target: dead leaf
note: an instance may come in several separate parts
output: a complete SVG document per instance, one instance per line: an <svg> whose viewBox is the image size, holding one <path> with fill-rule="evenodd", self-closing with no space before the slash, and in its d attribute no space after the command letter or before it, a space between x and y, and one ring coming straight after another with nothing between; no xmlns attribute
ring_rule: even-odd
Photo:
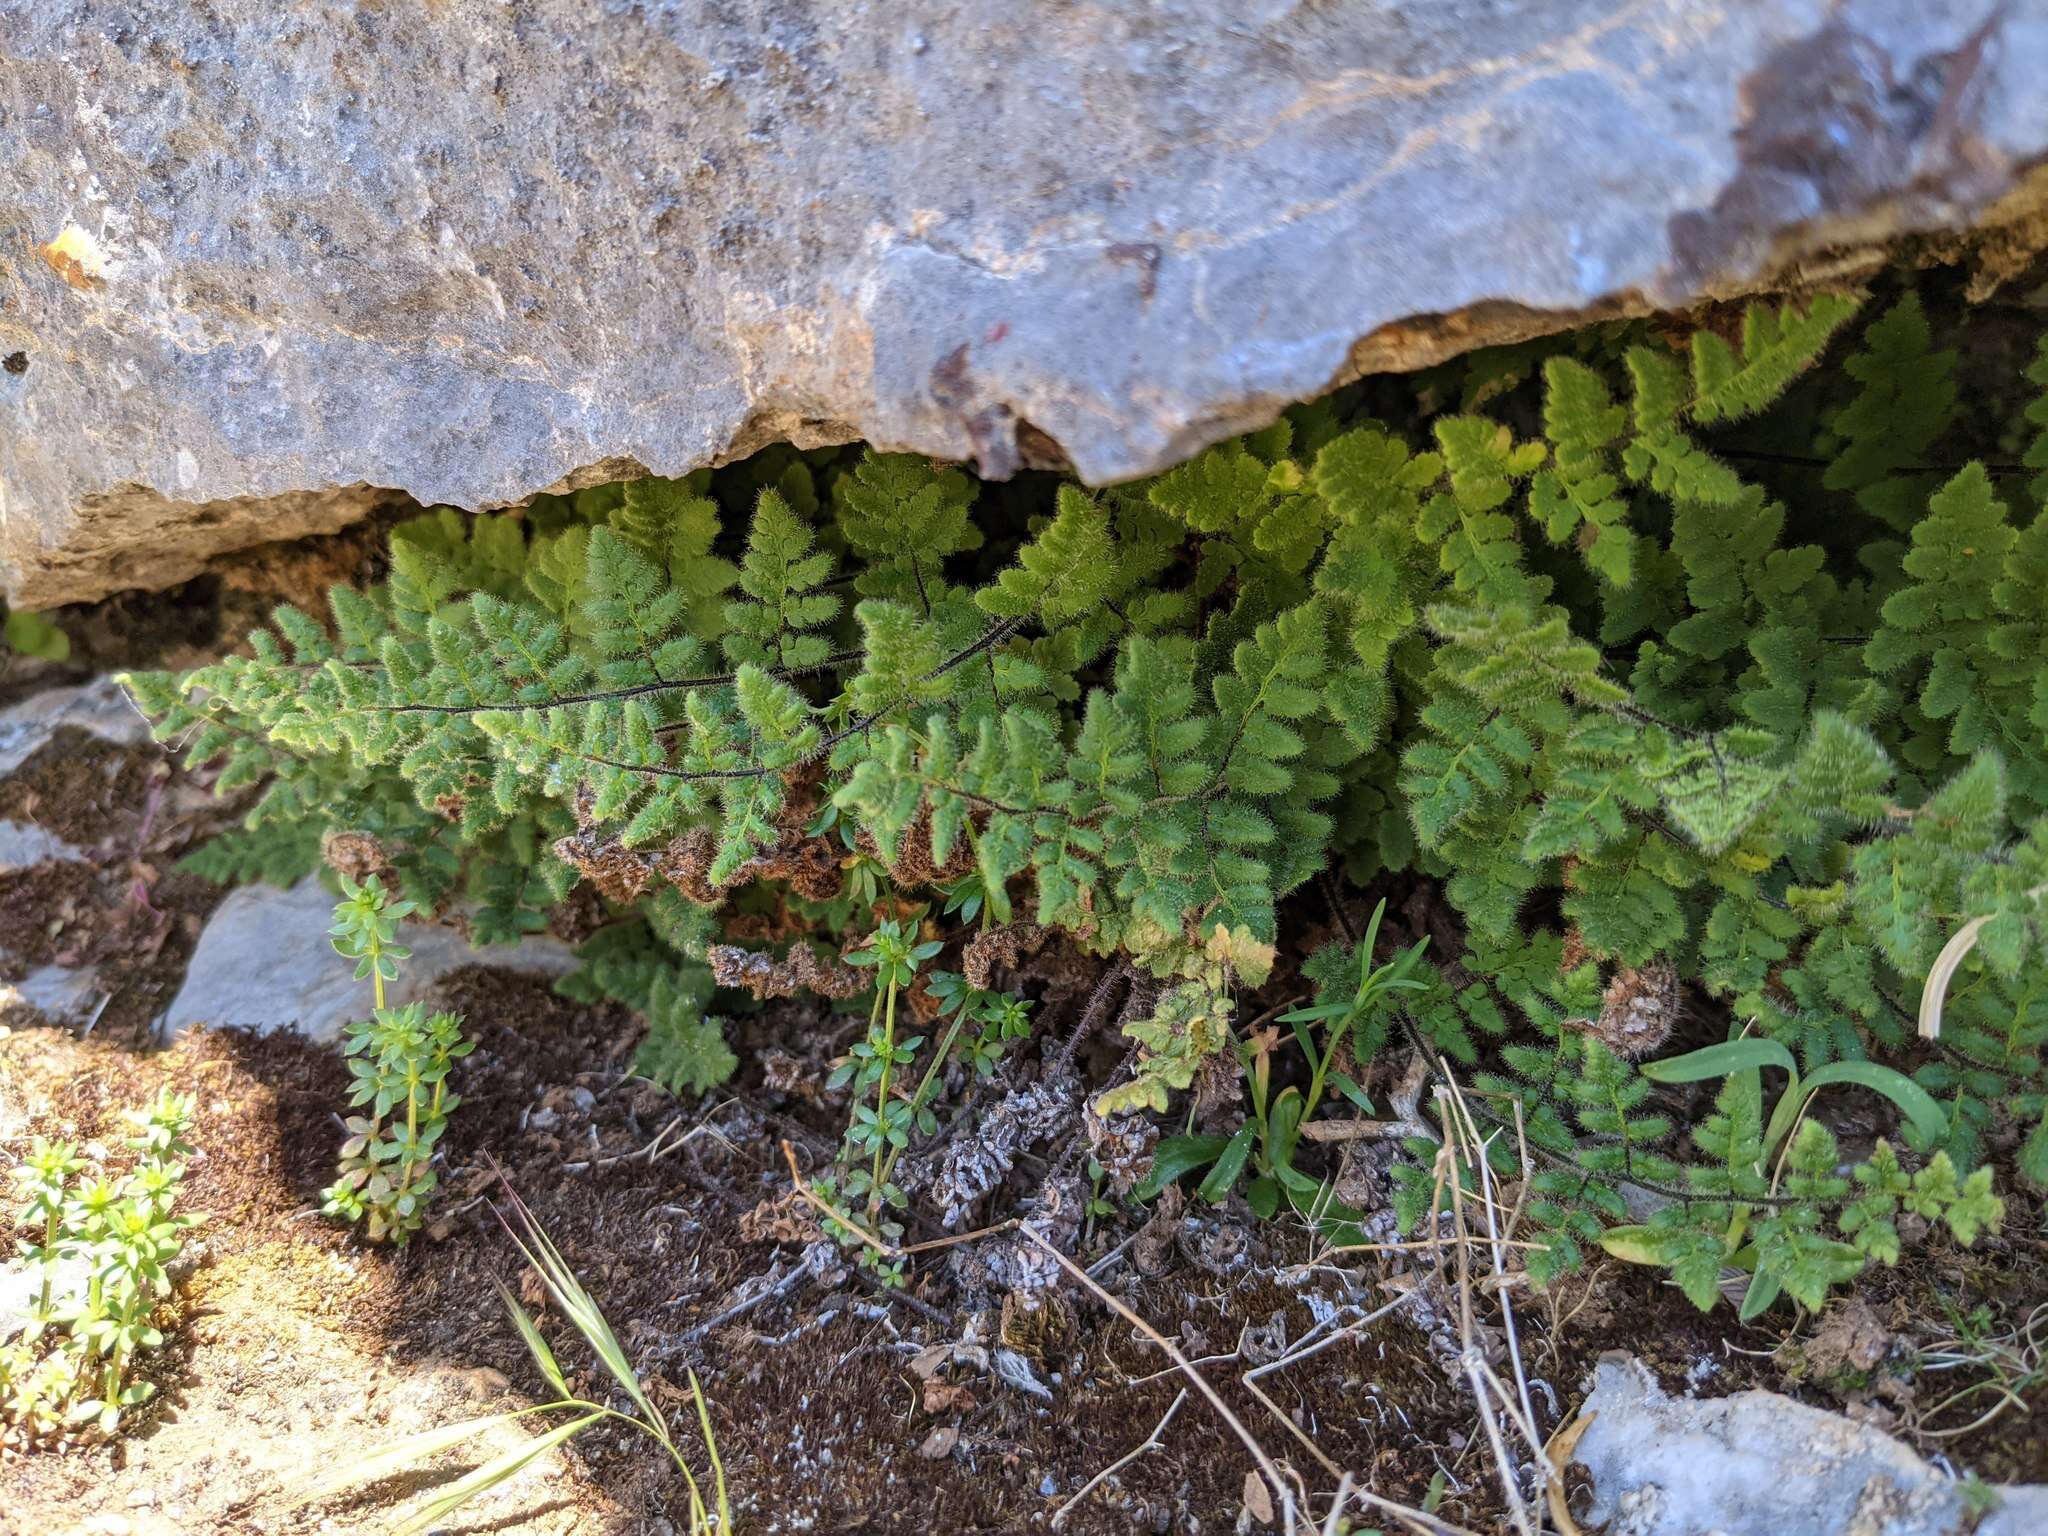
<svg viewBox="0 0 2048 1536"><path fill-rule="evenodd" d="M793 1188L777 1196L767 1197L741 1218L740 1237L743 1242L807 1242L820 1235L816 1216Z"/></svg>
<svg viewBox="0 0 2048 1536"><path fill-rule="evenodd" d="M522 1271L519 1283L520 1300L531 1310L538 1311L545 1307L548 1292L545 1283L537 1271L529 1267Z"/></svg>
<svg viewBox="0 0 2048 1536"><path fill-rule="evenodd" d="M1565 1536L1581 1536L1581 1529L1572 1517L1564 1488L1565 1473L1579 1440L1597 1417L1597 1413L1583 1414L1554 1432L1544 1449L1551 1475L1546 1480L1546 1499L1553 1521Z"/></svg>
<svg viewBox="0 0 2048 1536"><path fill-rule="evenodd" d="M977 1399L969 1387L936 1379L926 1379L922 1389L922 1405L925 1413L935 1415L971 1411L977 1404Z"/></svg>
<svg viewBox="0 0 2048 1536"><path fill-rule="evenodd" d="M1828 1309L1813 1337L1803 1349L1807 1377L1822 1383L1851 1372L1870 1372L1882 1361L1892 1348L1893 1336L1874 1311L1860 1297L1843 1298Z"/></svg>
<svg viewBox="0 0 2048 1536"><path fill-rule="evenodd" d="M911 1371L922 1381L928 1381L950 1360L953 1350L953 1345L941 1343L929 1346L921 1350L909 1362Z"/></svg>
<svg viewBox="0 0 2048 1536"><path fill-rule="evenodd" d="M1243 1489L1243 1503L1247 1511L1257 1523L1268 1526L1274 1522L1275 1514L1270 1492L1264 1480L1257 1471L1247 1471Z"/></svg>
<svg viewBox="0 0 2048 1536"><path fill-rule="evenodd" d="M917 1453L921 1458L934 1461L944 1459L951 1454L960 1439L958 1430L950 1426L943 1426L933 1430L920 1445Z"/></svg>
<svg viewBox="0 0 2048 1536"><path fill-rule="evenodd" d="M648 1372L643 1378L643 1388L651 1399L664 1405L694 1403L694 1396L692 1392L668 1380L658 1372Z"/></svg>
<svg viewBox="0 0 2048 1536"><path fill-rule="evenodd" d="M1131 1252L1132 1264L1139 1274L1150 1277L1163 1273L1172 1254L1180 1225L1180 1215L1184 1198L1178 1185L1169 1185L1162 1193L1150 1218L1134 1237Z"/></svg>

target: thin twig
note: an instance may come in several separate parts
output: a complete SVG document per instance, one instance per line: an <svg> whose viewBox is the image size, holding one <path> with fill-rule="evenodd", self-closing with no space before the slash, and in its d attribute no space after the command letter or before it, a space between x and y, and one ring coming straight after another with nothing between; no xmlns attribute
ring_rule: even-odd
<svg viewBox="0 0 2048 1536"><path fill-rule="evenodd" d="M887 1258L898 1259L924 1252L951 1247L1014 1229L1022 1224L1020 1217L969 1232L907 1245L892 1244L865 1228L847 1212L840 1210L814 1192L803 1178L798 1168L792 1143L785 1138L779 1143L790 1171L796 1193L807 1203L830 1220L846 1228L865 1244Z"/></svg>
<svg viewBox="0 0 2048 1536"><path fill-rule="evenodd" d="M786 1295L802 1281L814 1277L815 1273L808 1264L799 1263L790 1273L751 1297L729 1306L710 1318L686 1330L682 1336L687 1342L701 1339L712 1331L762 1305L769 1300Z"/></svg>
<svg viewBox="0 0 2048 1536"><path fill-rule="evenodd" d="M1493 1455L1511 1521L1521 1536L1537 1536L1537 1522L1524 1501L1518 1472L1502 1438L1484 1359L1476 1336L1463 1179L1457 1164L1467 1154L1459 1121L1462 1107L1447 1089L1439 1087L1437 1100L1445 1141L1439 1156L1439 1183L1448 1179L1455 1232L1459 1240L1455 1246L1461 1363L1474 1398L1475 1408ZM1471 1149L1469 1154L1483 1169L1486 1155L1484 1144ZM1437 1272L1442 1284L1442 1255L1438 1255Z"/></svg>
<svg viewBox="0 0 2048 1536"><path fill-rule="evenodd" d="M1054 1513L1050 1525L1057 1530L1070 1511L1101 1483L1149 1451L1164 1448L1160 1438L1188 1396L1187 1389L1182 1388L1158 1423L1142 1443L1095 1475Z"/></svg>
<svg viewBox="0 0 2048 1536"><path fill-rule="evenodd" d="M1485 1202L1484 1209L1488 1231L1490 1259L1502 1310L1504 1328L1523 1419L1522 1429L1533 1449L1537 1449L1537 1428L1520 1351L1517 1329L1504 1261L1505 1241L1495 1222L1496 1200L1493 1193L1493 1174L1482 1143L1478 1160ZM1450 1090L1468 1129L1476 1136L1477 1129L1455 1077L1448 1077ZM1532 1175L1525 1141L1519 1148L1520 1185L1525 1191ZM1520 1198L1518 1194L1516 1211L1510 1217L1510 1228L1520 1215ZM1520 1105L1517 1101L1518 1128Z"/></svg>
<svg viewBox="0 0 2048 1536"><path fill-rule="evenodd" d="M1116 985L1127 978L1135 980L1136 971L1127 960L1120 960L1101 977L1084 1010L1082 1017L1044 1074L1048 1079L1065 1074L1083 1040L1097 1028L1106 1014Z"/></svg>
<svg viewBox="0 0 2048 1536"><path fill-rule="evenodd" d="M701 1122L673 1142L664 1144L664 1139L683 1119L682 1113L676 1113L662 1126L648 1144L630 1151L597 1158L589 1158L562 1163L563 1171L580 1173L593 1168L610 1166L625 1162L640 1160L651 1163L660 1157L681 1147L708 1129L708 1121Z"/></svg>
<svg viewBox="0 0 2048 1536"><path fill-rule="evenodd" d="M1303 1342L1293 1352L1244 1373L1248 1377L1263 1377L1318 1354L1392 1312L1413 1299L1412 1293L1405 1294L1354 1320L1334 1333L1310 1346Z"/></svg>
<svg viewBox="0 0 2048 1536"><path fill-rule="evenodd" d="M1334 1254L1428 1250L1435 1251L1449 1243L1462 1241L1490 1247L1492 1240L1479 1238L1475 1235L1467 1239L1439 1238L1401 1241L1337 1245L1325 1250L1326 1254ZM1500 1240L1500 1246L1546 1252L1551 1245L1541 1242Z"/></svg>
<svg viewBox="0 0 2048 1536"><path fill-rule="evenodd" d="M1028 1225L1021 1229L1026 1237L1042 1248L1072 1277L1167 1354L1222 1419L1251 1454L1259 1470L1280 1503L1282 1514L1281 1528L1291 1533L1295 1528L1297 1503L1293 1487L1283 1478L1274 1462L1206 1379L1193 1366L1174 1343L1090 1277L1045 1236Z"/></svg>
<svg viewBox="0 0 2048 1536"><path fill-rule="evenodd" d="M1398 1503L1363 1488L1351 1489L1351 1495L1370 1507L1382 1510L1428 1536L1478 1536L1469 1528L1447 1521L1436 1515Z"/></svg>

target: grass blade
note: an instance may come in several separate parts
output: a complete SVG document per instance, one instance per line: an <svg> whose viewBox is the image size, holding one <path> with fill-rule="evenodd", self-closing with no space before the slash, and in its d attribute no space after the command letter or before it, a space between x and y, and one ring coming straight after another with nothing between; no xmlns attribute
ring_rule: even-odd
<svg viewBox="0 0 2048 1536"><path fill-rule="evenodd" d="M507 1183L508 1197L518 1228L499 1214L517 1249L537 1272L562 1313L580 1333L610 1373L663 1439L667 1440L666 1419L646 1395L624 1351L598 1306L529 1210Z"/></svg>
<svg viewBox="0 0 2048 1536"><path fill-rule="evenodd" d="M502 1282L496 1282L497 1288L523 1341L548 1382L564 1398L572 1396L555 1356L525 1309Z"/></svg>
<svg viewBox="0 0 2048 1536"><path fill-rule="evenodd" d="M1833 1083L1848 1082L1867 1088L1888 1098L1909 1118L1918 1132L1929 1141L1939 1140L1948 1128L1947 1112L1923 1088L1896 1070L1872 1062L1851 1060L1832 1063L1818 1068L1805 1079L1805 1086L1810 1091Z"/></svg>
<svg viewBox="0 0 2048 1536"><path fill-rule="evenodd" d="M1751 1037L1712 1045L1679 1056L1641 1063L1638 1068L1641 1075L1655 1082L1677 1084L1730 1075L1738 1071L1772 1065L1796 1076L1797 1064L1790 1051L1774 1040Z"/></svg>
<svg viewBox="0 0 2048 1536"><path fill-rule="evenodd" d="M399 1527L400 1532L410 1533L430 1527L471 1499L504 1483L533 1461L566 1441L604 1416L600 1413L588 1413L523 1444L512 1448L464 1476L433 1497Z"/></svg>
<svg viewBox="0 0 2048 1536"><path fill-rule="evenodd" d="M708 1405L695 1372L692 1368L688 1373L689 1386L697 1411L700 1428L713 1474L713 1482L719 1521L719 1530L723 1536L731 1536L733 1526L729 1504L725 1472L708 1412Z"/></svg>
<svg viewBox="0 0 2048 1536"><path fill-rule="evenodd" d="M307 1503L350 1486L405 1471L419 1461L460 1444L494 1428L539 1413L567 1406L586 1407L582 1404L551 1403L476 1418L411 1435L362 1456L321 1476L300 1502Z"/></svg>

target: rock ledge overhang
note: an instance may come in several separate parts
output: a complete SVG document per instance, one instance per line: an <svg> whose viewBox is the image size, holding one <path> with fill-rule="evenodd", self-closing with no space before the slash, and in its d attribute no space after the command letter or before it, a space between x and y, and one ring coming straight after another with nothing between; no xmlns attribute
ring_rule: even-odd
<svg viewBox="0 0 2048 1536"><path fill-rule="evenodd" d="M1172 0L1151 7L762 1L593 7L578 0L451 0L426 8L224 0L42 0L0 15L0 587L30 607L185 579L220 551L342 526L397 495L476 509L639 470L676 475L774 441L867 441L975 462L986 476L1057 462L1094 484L1151 473L1363 371L1405 367L1594 317L1857 273L1900 236L1970 230L2036 249L2041 198L2013 192L2048 150L2048 4L2031 0L1568 0L1542 5Z"/></svg>

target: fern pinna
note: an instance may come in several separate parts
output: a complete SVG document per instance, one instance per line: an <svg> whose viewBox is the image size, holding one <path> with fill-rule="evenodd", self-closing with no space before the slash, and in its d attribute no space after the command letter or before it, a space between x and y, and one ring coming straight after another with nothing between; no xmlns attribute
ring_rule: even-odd
<svg viewBox="0 0 2048 1536"><path fill-rule="evenodd" d="M334 592L328 623L289 608L240 655L187 675L132 678L142 704L228 787L266 783L242 840L211 856L220 873L287 873L327 830L361 833L409 897L432 911L465 902L480 940L527 932L586 877L630 922L594 940L589 980L652 1015L672 1080L701 1088L733 1065L706 1007L714 912L753 882L783 882L796 907L861 931L884 884L930 889L986 927L1028 919L1172 979L1156 1016L1127 1026L1138 1055L1118 1107L1164 1105L1229 1038L1229 994L1269 964L1282 900L1333 862L1358 885L1407 870L1440 881L1466 936L1391 1030L1361 1028L1358 1052L1414 1050L1476 1082L1480 1113L1521 1125L1535 1163L1528 1209L1546 1234L1529 1267L1542 1280L1597 1243L1670 1265L1702 1302L1723 1268L1746 1269L1805 1302L1892 1242L1882 1202L1918 1199L1964 1236L1997 1219L1978 1169L1994 1126L2019 1126L2025 1176L2048 1180L2042 891L2048 880L2048 529L2041 476L1930 468L1958 428L1952 358L1911 296L1864 327L1841 369L1808 373L1859 306L1825 295L1696 331L1682 350L1638 327L1560 339L1499 409L1389 422L1325 400L1139 486L993 494L960 472L901 455L778 452L739 471L637 481L470 520L442 510L397 529L383 586ZM1757 1128L1764 1082L1735 1074L1694 1126L1654 1068L1684 997L1707 1002L1800 1073L1888 1057L1918 1085L1899 1138L1844 1179L1805 1091L1772 1151ZM1950 933L1981 917L1980 940L1949 988L1941 1040L1910 1047L1921 977ZM2015 400L2015 454L2039 468L2044 408ZM1668 1204L1658 1224L1625 1224L1630 1186ZM1418 1175L1402 1193L1411 1220L1433 1197ZM1308 974L1341 979L1356 958L1332 954Z"/></svg>

